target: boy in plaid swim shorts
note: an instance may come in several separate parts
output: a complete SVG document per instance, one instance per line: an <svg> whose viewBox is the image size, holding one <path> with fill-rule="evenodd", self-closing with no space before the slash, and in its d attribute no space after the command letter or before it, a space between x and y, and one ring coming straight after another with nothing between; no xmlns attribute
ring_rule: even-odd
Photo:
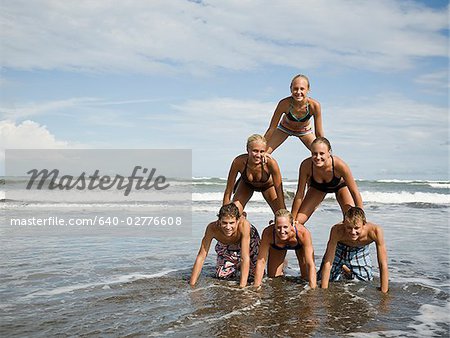
<svg viewBox="0 0 450 338"><path fill-rule="evenodd" d="M343 222L337 224L332 227L326 251L318 275L318 279L321 279L321 288L328 288L329 281L336 281L344 279L356 279L364 281L369 281L373 280L372 266L369 249L370 243L375 242L376 244L380 275L380 281L381 285L380 290L385 294L388 290L388 277L387 256L382 227L366 221L364 211L358 207L351 207L345 214Z"/></svg>

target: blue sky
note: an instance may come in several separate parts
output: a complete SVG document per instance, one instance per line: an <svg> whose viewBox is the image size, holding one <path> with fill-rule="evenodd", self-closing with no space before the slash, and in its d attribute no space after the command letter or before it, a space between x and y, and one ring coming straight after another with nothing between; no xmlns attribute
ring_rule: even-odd
<svg viewBox="0 0 450 338"><path fill-rule="evenodd" d="M448 97L449 1L337 0L275 1L200 1L162 0L98 1L2 0L0 14L2 28L0 34L1 77L0 82L0 148L48 148L193 149L193 176L226 177L232 158L245 151L246 138L253 133L264 134L278 100L289 95L289 82L298 73L308 74L311 84L310 96L321 102L326 136L330 139L335 153L349 164L357 179L448 179L449 154ZM298 139L290 138L274 154L280 165L284 177L296 178L299 163L310 154Z"/></svg>

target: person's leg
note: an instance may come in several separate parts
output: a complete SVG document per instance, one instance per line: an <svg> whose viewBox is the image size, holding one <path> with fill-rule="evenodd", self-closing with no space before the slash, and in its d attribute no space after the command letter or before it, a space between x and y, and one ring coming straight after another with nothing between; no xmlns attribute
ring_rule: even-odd
<svg viewBox="0 0 450 338"><path fill-rule="evenodd" d="M278 129L276 129L273 133L269 140L267 140L267 148L266 153L270 154L277 148L286 140L289 135L286 133Z"/></svg>
<svg viewBox="0 0 450 338"><path fill-rule="evenodd" d="M215 274L217 278L221 278L225 279L234 278L236 275L239 268L240 257L240 253L235 251L228 251L228 245L218 242L215 247L215 250L217 254L216 267L216 272Z"/></svg>
<svg viewBox="0 0 450 338"><path fill-rule="evenodd" d="M369 247L368 245L363 247L353 248L349 249L352 250L350 257L349 266L348 266L352 273L352 277L356 277L356 279L364 281L368 281L373 280L373 274L372 265Z"/></svg>
<svg viewBox="0 0 450 338"><path fill-rule="evenodd" d="M317 208L326 196L326 193L320 191L314 188L309 187L303 200L298 213L296 217L296 221L302 224L305 224L312 214Z"/></svg>
<svg viewBox="0 0 450 338"><path fill-rule="evenodd" d="M313 141L314 141L316 137L314 133L310 133L302 136L299 136L299 138L307 148L308 149L310 150L311 149L311 145Z"/></svg>
<svg viewBox="0 0 450 338"><path fill-rule="evenodd" d="M303 248L295 251L298 261L300 269L302 279L307 279L308 274L305 257L304 255Z"/></svg>
<svg viewBox="0 0 450 338"><path fill-rule="evenodd" d="M258 232L255 226L251 225L250 240L250 267L249 276L254 278L254 274L256 267L258 254L259 250L260 242L260 237Z"/></svg>
<svg viewBox="0 0 450 338"><path fill-rule="evenodd" d="M274 277L281 276L284 274L283 270L285 257L286 255L286 250L278 250L271 248L269 249L268 262L268 267L267 271L268 277Z"/></svg>
<svg viewBox="0 0 450 338"><path fill-rule="evenodd" d="M237 188L233 196L232 201L238 208L241 216L245 207L245 206L252 196L253 194L253 189L247 184L242 180L239 181Z"/></svg>
<svg viewBox="0 0 450 338"><path fill-rule="evenodd" d="M279 210L283 208L283 203L284 205L281 195L279 198L277 195L276 190L274 186L273 186L268 189L262 192L262 194L264 198L271 208L273 212L274 213Z"/></svg>
<svg viewBox="0 0 450 338"><path fill-rule="evenodd" d="M338 202L342 211L343 216L347 210L351 208L349 207L355 206L355 204L352 196L348 188L344 187L340 189L339 190L335 195Z"/></svg>
<svg viewBox="0 0 450 338"><path fill-rule="evenodd" d="M307 280L309 275L309 272L306 263L304 249L303 247L300 249L295 251L298 261L301 273L301 278ZM312 254L312 259L314 262L314 251Z"/></svg>

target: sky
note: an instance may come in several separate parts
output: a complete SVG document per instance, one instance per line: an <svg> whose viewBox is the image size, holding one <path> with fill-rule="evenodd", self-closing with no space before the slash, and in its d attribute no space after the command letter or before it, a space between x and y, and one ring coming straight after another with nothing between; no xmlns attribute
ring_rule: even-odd
<svg viewBox="0 0 450 338"><path fill-rule="evenodd" d="M449 179L449 112L448 107L449 81L449 1L282 0L278 1L235 0L221 1L153 0L67 0L0 0L0 162L4 163L4 149L192 149L192 172L195 177L226 177L233 157L245 152L246 138L253 133L264 134L279 100L290 95L289 86L293 75L304 74L309 77L311 86L310 96L321 103L325 135L331 141L333 153L348 163L356 179ZM299 163L310 154L297 138L291 137L272 154L280 166L284 178L297 179Z"/></svg>

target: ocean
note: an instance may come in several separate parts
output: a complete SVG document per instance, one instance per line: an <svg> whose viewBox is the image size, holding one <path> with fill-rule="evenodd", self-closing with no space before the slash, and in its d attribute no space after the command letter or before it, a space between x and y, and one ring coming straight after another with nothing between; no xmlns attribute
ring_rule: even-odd
<svg viewBox="0 0 450 338"><path fill-rule="evenodd" d="M50 199L28 203L8 198L4 179L0 181L0 194L2 214L0 229L2 236L0 267L1 322L0 333L1 337L63 337L67 336L136 337L277 337L448 337L450 333L450 246L449 227L450 181L404 180L358 180L368 220L383 226L387 248L391 290L385 296L377 290L379 283L375 247L371 246L375 277L374 283L365 283L352 281L332 283L328 290L309 290L300 278L295 255L289 251L285 278L264 279L262 291L256 292L251 287L239 289L236 281L222 281L214 278L215 253L212 245L197 285L192 288L187 284L206 224L216 219L226 184L225 179L202 177L179 183L179 189L185 193L188 185L192 192L191 214L192 225L185 234L175 231L152 235L151 230L141 236L122 233L118 235L69 233L55 230L52 234L27 233L24 226L11 233L8 217L15 215L51 214L56 208L72 215L92 216L100 206L117 216L128 215L123 201L84 203L82 198L64 202ZM329 195L306 224L312 233L316 266L320 264L326 245L330 227L341 220L341 212L334 197ZM255 193L246 208L248 220L261 232L273 216L260 193ZM165 204L161 201L133 203L137 209L143 204L173 214L185 206L173 201ZM291 207L297 181L283 180L287 207Z"/></svg>

